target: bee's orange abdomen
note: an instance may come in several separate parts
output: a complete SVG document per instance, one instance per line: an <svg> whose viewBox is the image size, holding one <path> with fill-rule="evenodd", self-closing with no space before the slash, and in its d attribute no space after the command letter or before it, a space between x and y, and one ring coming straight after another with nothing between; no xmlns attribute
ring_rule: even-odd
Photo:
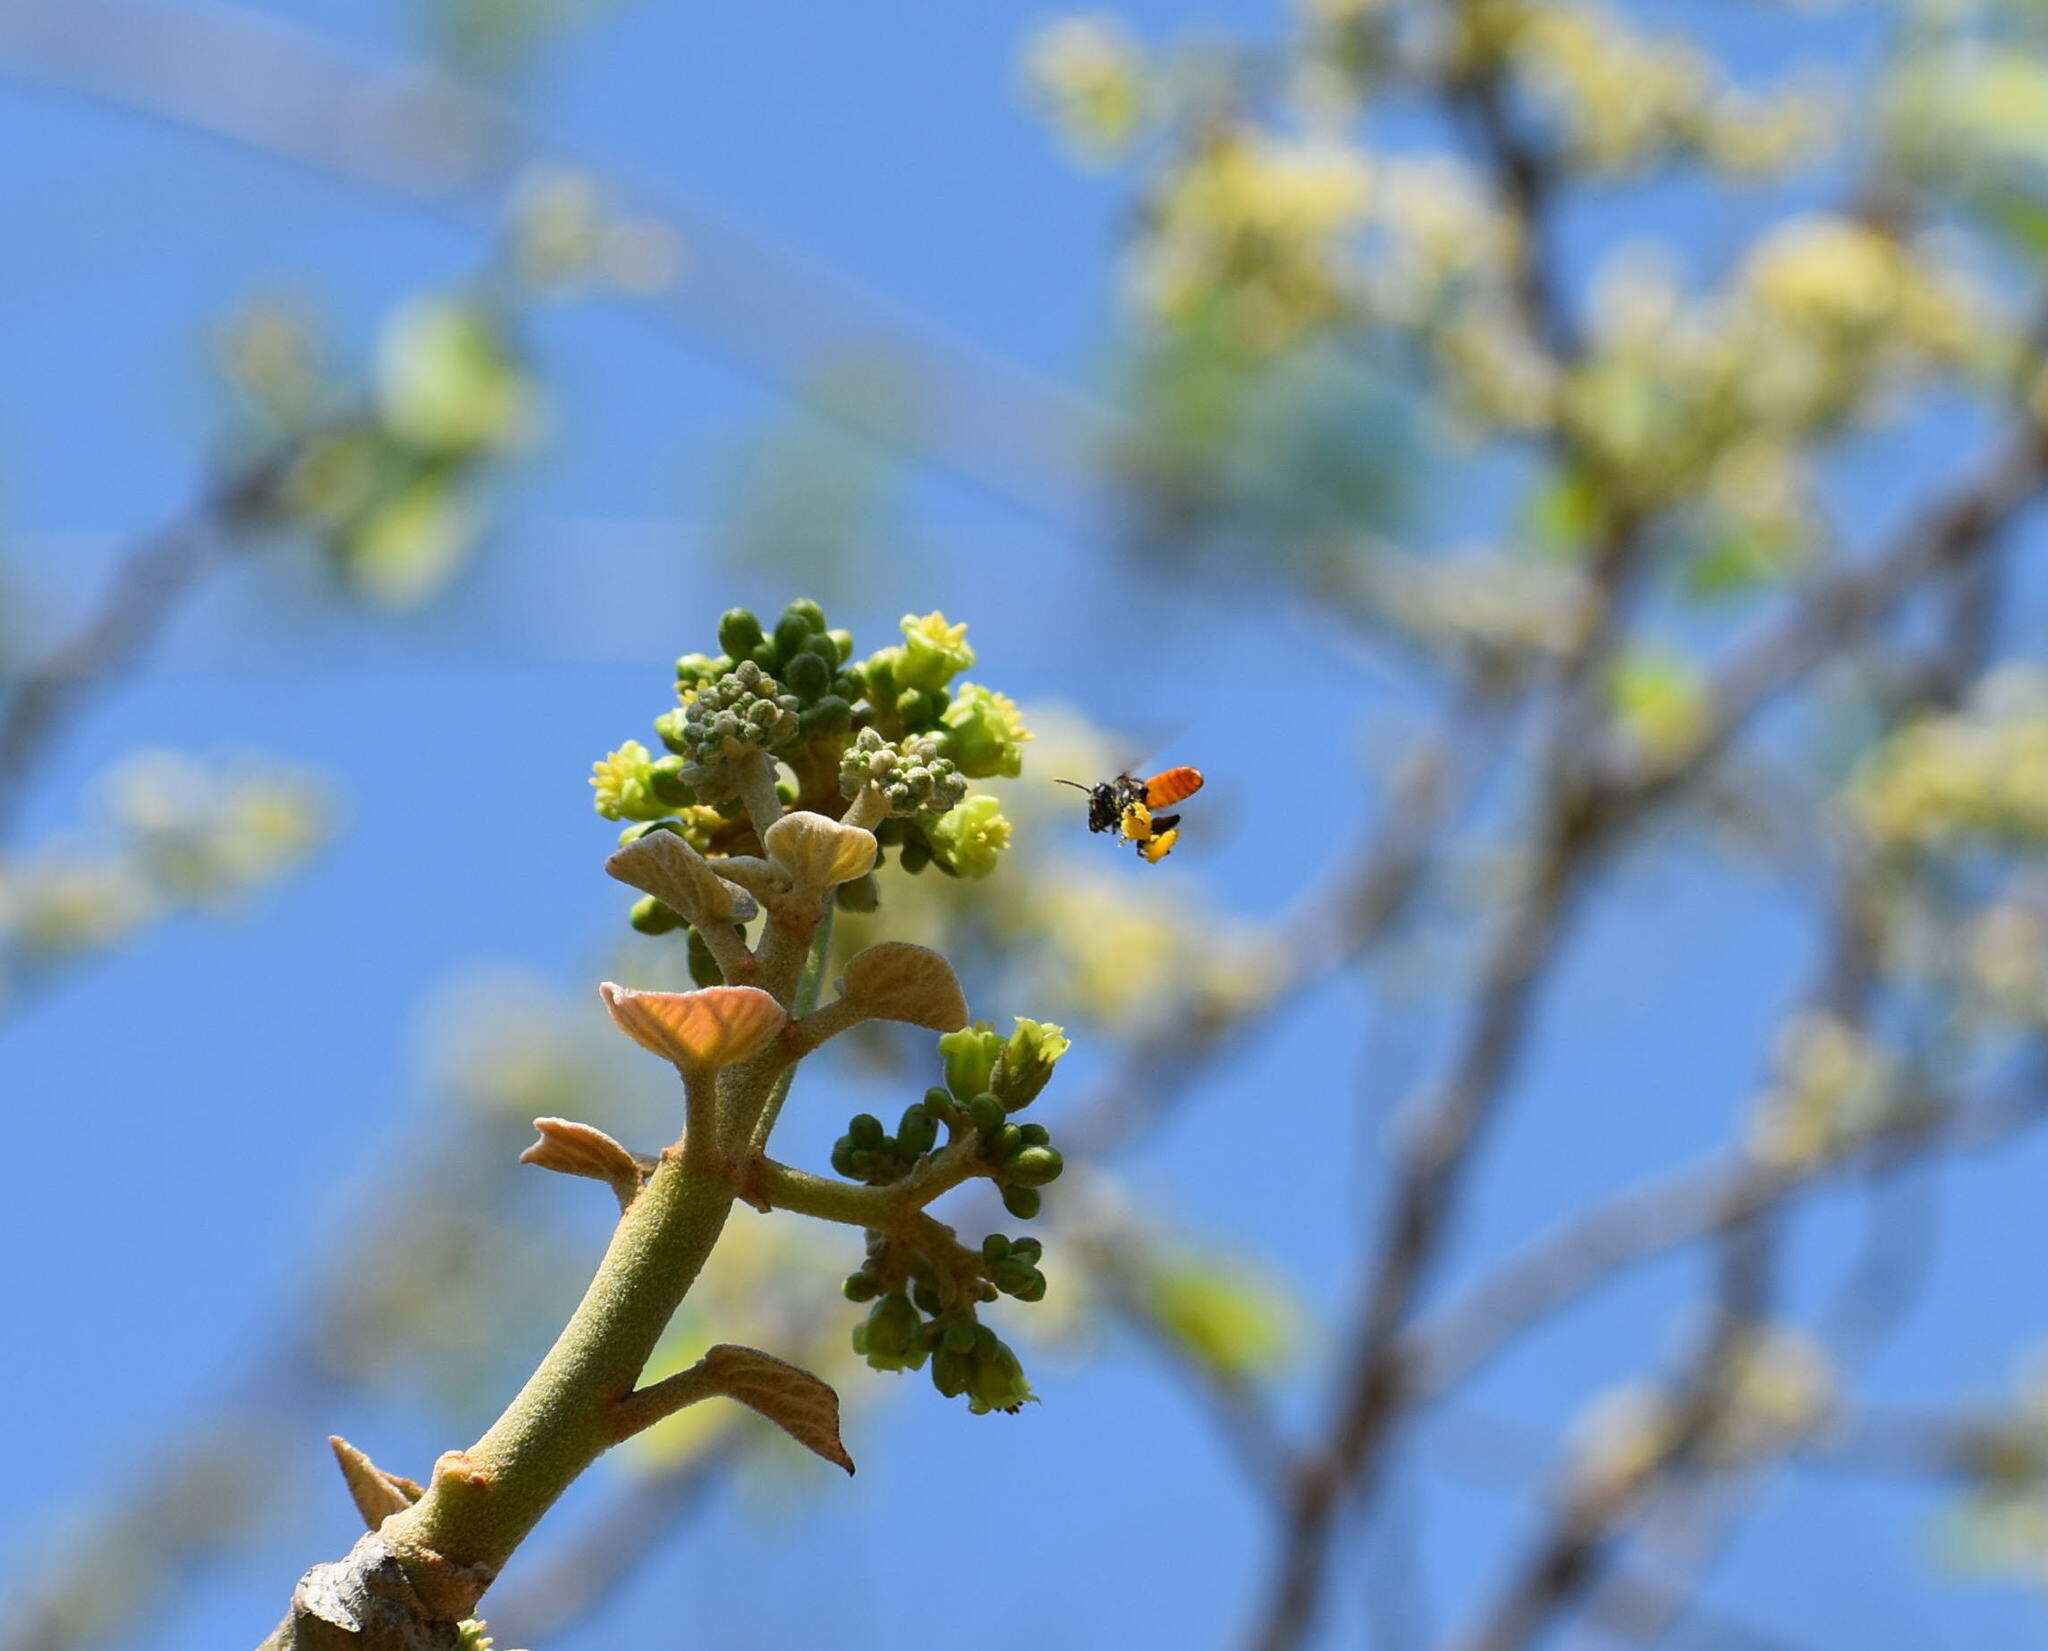
<svg viewBox="0 0 2048 1651"><path fill-rule="evenodd" d="M1203 787L1204 778L1200 770L1187 766L1180 766L1163 771L1146 782L1146 803L1153 809L1166 808L1192 795Z"/></svg>

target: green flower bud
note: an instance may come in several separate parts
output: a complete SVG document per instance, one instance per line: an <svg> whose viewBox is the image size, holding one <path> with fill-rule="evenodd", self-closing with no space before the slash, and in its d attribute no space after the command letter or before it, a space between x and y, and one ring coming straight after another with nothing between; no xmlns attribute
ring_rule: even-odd
<svg viewBox="0 0 2048 1651"><path fill-rule="evenodd" d="M920 1104L914 1103L903 1112L897 1136L900 1149L908 1157L914 1159L931 1150L936 1142L937 1124L929 1111Z"/></svg>
<svg viewBox="0 0 2048 1651"><path fill-rule="evenodd" d="M655 731L668 751L678 756L687 755L687 748L684 739L684 730L686 723L686 709L678 706L657 717L654 724Z"/></svg>
<svg viewBox="0 0 2048 1651"><path fill-rule="evenodd" d="M933 1358L931 1375L934 1386L941 1395L948 1398L957 1397L967 1392L973 1369L970 1359L966 1355L943 1349Z"/></svg>
<svg viewBox="0 0 2048 1651"><path fill-rule="evenodd" d="M941 1344L948 1353L964 1355L975 1351L977 1325L967 1320L957 1320L945 1327Z"/></svg>
<svg viewBox="0 0 2048 1651"><path fill-rule="evenodd" d="M1071 1046L1060 1026L1018 1017L1011 1037L1004 1043L996 1059L989 1086L1012 1112L1029 1106L1044 1089L1058 1061Z"/></svg>
<svg viewBox="0 0 2048 1651"><path fill-rule="evenodd" d="M1028 1220L1036 1217L1041 1212L1042 1196L1036 1189L1015 1184L1004 1186L1001 1190L1001 1200L1006 1210L1020 1219Z"/></svg>
<svg viewBox="0 0 2048 1651"><path fill-rule="evenodd" d="M826 634L826 620L822 608L816 601L806 598L799 598L788 605L782 617L782 623L794 619L801 620L809 633L821 635Z"/></svg>
<svg viewBox="0 0 2048 1651"><path fill-rule="evenodd" d="M1047 1282L1043 1274L1033 1269L1028 1280L1012 1293L1021 1301L1030 1303L1042 1300L1047 1292Z"/></svg>
<svg viewBox="0 0 2048 1651"><path fill-rule="evenodd" d="M830 668L816 654L806 651L796 654L788 660L784 674L787 686L800 699L807 702L815 701L826 692L831 680Z"/></svg>
<svg viewBox="0 0 2048 1651"><path fill-rule="evenodd" d="M905 872L914 875L921 872L933 862L932 852L928 844L921 840L906 841L898 853L898 863Z"/></svg>
<svg viewBox="0 0 2048 1651"><path fill-rule="evenodd" d="M1063 1170L1063 1158L1057 1150L1049 1147L1038 1146L1024 1148L1004 1164L1004 1175L1014 1184L1029 1187L1043 1186L1058 1178Z"/></svg>
<svg viewBox="0 0 2048 1651"><path fill-rule="evenodd" d="M855 639L849 629L832 629L825 634L833 644L836 663L843 666L851 657Z"/></svg>
<svg viewBox="0 0 2048 1651"><path fill-rule="evenodd" d="M836 693L825 693L805 714L804 731L809 735L838 735L848 733L852 727L853 713L851 702Z"/></svg>
<svg viewBox="0 0 2048 1651"><path fill-rule="evenodd" d="M993 1233L986 1236L982 1242L981 1250L984 1260L992 1264L1000 1261L1012 1254L1012 1243L1007 1237L999 1233Z"/></svg>
<svg viewBox="0 0 2048 1651"><path fill-rule="evenodd" d="M947 869L962 877L979 878L992 872L1011 839L1011 827L995 797L975 794L949 808L936 822L927 823L925 830L935 855Z"/></svg>
<svg viewBox="0 0 2048 1651"><path fill-rule="evenodd" d="M836 1172L849 1178L857 1178L855 1167L855 1147L850 1137L843 1135L835 1141L830 1156L830 1164Z"/></svg>
<svg viewBox="0 0 2048 1651"><path fill-rule="evenodd" d="M764 634L760 621L752 611L742 606L726 611L720 620L717 633L720 646L733 658L748 657L763 642Z"/></svg>
<svg viewBox="0 0 2048 1651"><path fill-rule="evenodd" d="M919 1279L913 1285L911 1298L921 1310L927 1314L935 1315L941 1311L941 1299L936 1286L928 1279Z"/></svg>
<svg viewBox="0 0 2048 1651"><path fill-rule="evenodd" d="M870 873L836 887L835 896L839 909L860 913L873 912L879 905L878 887L874 875Z"/></svg>
<svg viewBox="0 0 2048 1651"><path fill-rule="evenodd" d="M877 1296L879 1284L872 1275L863 1271L853 1273L846 1278L842 1287L845 1298L850 1302L859 1303L871 1301Z"/></svg>
<svg viewBox="0 0 2048 1651"><path fill-rule="evenodd" d="M997 1036L987 1022L978 1022L968 1027L942 1036L938 1040L938 1047L944 1063L947 1086L954 1098L964 1104L988 1089L996 1061L1004 1046L1004 1040Z"/></svg>
<svg viewBox="0 0 2048 1651"><path fill-rule="evenodd" d="M804 615L791 610L786 612L776 625L773 642L775 654L781 660L786 661L803 649L813 630Z"/></svg>
<svg viewBox="0 0 2048 1651"><path fill-rule="evenodd" d="M1003 1123L987 1138L987 1156L998 1163L1005 1162L1025 1148L1018 1125Z"/></svg>
<svg viewBox="0 0 2048 1651"><path fill-rule="evenodd" d="M618 846L623 847L654 831L666 830L681 835L686 835L681 829L679 822L670 817L662 820L632 823L623 828L618 837Z"/></svg>
<svg viewBox="0 0 2048 1651"><path fill-rule="evenodd" d="M700 935L694 929L690 931L688 950L688 966L693 983L700 987L716 986L725 984L723 973L714 957Z"/></svg>
<svg viewBox="0 0 2048 1651"><path fill-rule="evenodd" d="M991 1137L1003 1127L1004 1114L1001 1102L992 1095L986 1093L973 1097L967 1104L968 1117L974 1128L985 1138Z"/></svg>
<svg viewBox="0 0 2048 1651"><path fill-rule="evenodd" d="M998 1341L992 1351L977 1351L968 1388L971 1413L984 1414L991 1410L1013 1412L1035 1397L1014 1354L1007 1346Z"/></svg>
<svg viewBox="0 0 2048 1651"><path fill-rule="evenodd" d="M951 1094L947 1089L934 1086L926 1091L922 1104L937 1117L944 1118L952 1116L953 1102Z"/></svg>
<svg viewBox="0 0 2048 1651"><path fill-rule="evenodd" d="M1042 1242L1036 1237L1026 1236L1018 1239L1011 1243L1010 1252L1029 1261L1035 1265L1042 1257Z"/></svg>
<svg viewBox="0 0 2048 1651"><path fill-rule="evenodd" d="M865 1321L864 1344L857 1349L864 1352L870 1365L879 1370L901 1369L911 1361L920 1327L919 1316L908 1299L899 1291L884 1296L877 1302Z"/></svg>
<svg viewBox="0 0 2048 1651"><path fill-rule="evenodd" d="M635 902L629 913L629 921L635 930L644 934L656 936L672 932L683 924L682 916L650 894Z"/></svg>
<svg viewBox="0 0 2048 1651"><path fill-rule="evenodd" d="M1001 1291L1013 1295L1029 1284L1030 1280L1038 1275L1037 1270L1029 1262L1011 1255L1007 1255L991 1264L989 1276Z"/></svg>
<svg viewBox="0 0 2048 1651"><path fill-rule="evenodd" d="M726 656L714 658L701 654L691 654L680 657L675 665L678 694L686 694L731 669L733 660Z"/></svg>
<svg viewBox="0 0 2048 1651"><path fill-rule="evenodd" d="M864 1113L853 1117L847 1134L857 1149L877 1150L886 1138L884 1129L879 1119L874 1115Z"/></svg>
<svg viewBox="0 0 2048 1651"><path fill-rule="evenodd" d="M907 728L920 731L937 721L937 707L923 689L909 688L899 693L894 708L896 715Z"/></svg>
<svg viewBox="0 0 2048 1651"><path fill-rule="evenodd" d="M653 794L671 809L689 807L698 802L695 793L682 776L683 758L672 754L655 760L648 771L648 785Z"/></svg>
<svg viewBox="0 0 2048 1651"><path fill-rule="evenodd" d="M960 771L971 779L998 776L1016 777L1021 773L1022 745L1033 737L1022 723L1016 704L1007 696L977 684L963 684L940 718L945 730L945 749Z"/></svg>
<svg viewBox="0 0 2048 1651"><path fill-rule="evenodd" d="M1045 1146L1050 1144L1050 1135L1045 1126L1034 1123L1025 1123L1019 1127L1019 1137L1023 1145L1032 1146Z"/></svg>

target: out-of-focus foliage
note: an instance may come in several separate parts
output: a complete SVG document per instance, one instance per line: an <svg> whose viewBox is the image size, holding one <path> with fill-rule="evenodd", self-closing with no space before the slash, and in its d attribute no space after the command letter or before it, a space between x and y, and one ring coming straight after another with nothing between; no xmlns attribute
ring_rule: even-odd
<svg viewBox="0 0 2048 1651"><path fill-rule="evenodd" d="M136 753L109 770L96 789L93 810L79 828L0 861L0 1004L184 911L226 911L302 864L332 828L332 806L323 788L303 774L251 762L203 761L166 751Z"/></svg>
<svg viewBox="0 0 2048 1651"><path fill-rule="evenodd" d="M513 320L501 307L477 295L453 294L412 299L392 314L378 343L370 388L358 391L325 364L304 322L272 307L249 311L228 330L221 359L244 413L237 441L256 455L272 456L279 473L243 506L251 523L315 542L351 591L383 604L415 605L447 586L484 529L476 488L491 466L529 441L537 419L537 397L514 336Z"/></svg>

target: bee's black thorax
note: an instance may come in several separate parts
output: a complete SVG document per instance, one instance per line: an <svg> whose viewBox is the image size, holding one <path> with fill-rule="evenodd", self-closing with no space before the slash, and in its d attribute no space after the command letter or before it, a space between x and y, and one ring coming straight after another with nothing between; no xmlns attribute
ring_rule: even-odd
<svg viewBox="0 0 2048 1651"><path fill-rule="evenodd" d="M1126 774L1090 787L1088 823L1092 832L1113 832L1119 829L1124 810L1131 803L1144 801L1146 794L1145 783Z"/></svg>

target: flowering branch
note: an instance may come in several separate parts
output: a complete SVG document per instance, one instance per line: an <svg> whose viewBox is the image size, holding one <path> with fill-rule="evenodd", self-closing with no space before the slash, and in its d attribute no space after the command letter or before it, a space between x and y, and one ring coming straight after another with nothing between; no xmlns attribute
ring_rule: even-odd
<svg viewBox="0 0 2048 1651"><path fill-rule="evenodd" d="M1049 1080L1066 1040L1055 1029L1024 1021L1008 1040L974 1027L950 964L924 947L883 942L847 963L833 1002L818 1008L830 915L843 887L867 877L882 851L877 833L814 808L788 805L778 773L796 775L794 803L881 798L904 858L961 873L990 870L1001 844L981 810L969 829L948 824L966 789L949 747L977 768L988 756L968 736L988 724L942 720L955 699L946 680L973 660L957 626L905 621L906 645L845 671L850 641L827 631L814 604L795 604L770 642L744 612L729 614L720 634L747 658L682 662L682 714L668 721L675 759L655 764L641 748L623 749L598 766L601 811L648 818L606 866L612 875L647 892L634 920L643 928L687 927L713 979L689 992L642 992L606 983L600 994L619 1029L676 1068L684 1094L684 1128L659 1154L645 1159L591 1126L549 1117L524 1159L609 1183L622 1213L596 1275L557 1341L514 1400L477 1442L441 1456L424 1488L383 1474L351 1447L336 1445L368 1534L345 1560L307 1572L265 1651L454 1646L497 1572L568 1486L606 1450L684 1407L725 1396L761 1412L810 1449L852 1471L838 1434L838 1397L819 1379L766 1353L716 1346L690 1369L650 1383L644 1371L676 1309L720 1238L734 1201L744 1199L861 1226L870 1235L867 1265L849 1281L849 1295L883 1301L855 1334L878 1368L915 1368L931 1358L940 1392L968 1396L972 1408L1013 1410L1032 1396L1014 1355L980 1322L976 1309L1002 1292L1035 1301L1045 1292L1035 1242L991 1235L978 1252L959 1242L925 1207L973 1176L994 1180L1017 1213L1031 1213L1062 1164L1041 1127L1011 1121ZM911 1107L895 1137L858 1118L834 1157L855 1184L791 1169L764 1150L797 1065L841 1029L883 1018L940 1032L950 1087Z"/></svg>

